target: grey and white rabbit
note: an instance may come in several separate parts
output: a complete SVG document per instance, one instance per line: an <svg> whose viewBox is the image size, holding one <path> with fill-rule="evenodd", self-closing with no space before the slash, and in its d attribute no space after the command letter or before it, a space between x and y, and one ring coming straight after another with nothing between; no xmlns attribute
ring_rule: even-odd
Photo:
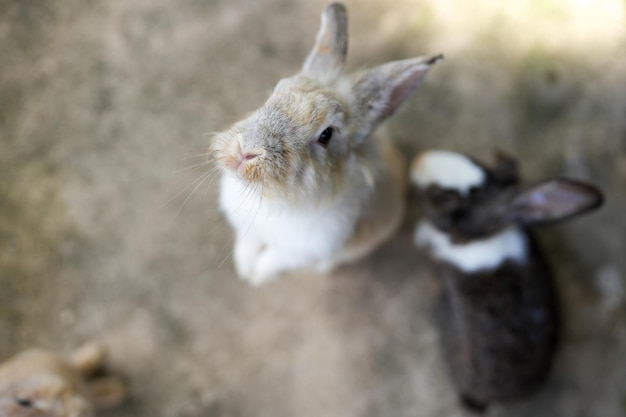
<svg viewBox="0 0 626 417"><path fill-rule="evenodd" d="M119 377L105 374L105 350L100 344L89 343L76 351L69 360L54 353L41 349L31 349L23 352L0 364L0 417L92 417L95 409L116 406L126 398L126 388Z"/></svg>
<svg viewBox="0 0 626 417"><path fill-rule="evenodd" d="M559 324L557 296L552 278L541 253L526 227L561 221L597 208L603 201L602 193L590 184L568 179L552 179L530 187L520 186L515 161L501 154L497 155L495 165L488 167L462 154L442 151L429 151L417 156L410 167L411 182L420 190L426 217L416 226L415 243L420 247L425 248L436 262L436 275L441 285L438 319L442 346L453 379L466 406L474 411L483 411L491 403L514 401L523 398L539 388L548 375L558 338Z"/></svg>
<svg viewBox="0 0 626 417"><path fill-rule="evenodd" d="M261 284L289 270L313 267L324 273L340 264L356 260L370 253L396 230L404 213L406 184L405 161L390 142L374 133L379 124L392 115L415 90L429 69L441 56L391 62L365 71L349 74L343 71L347 50L347 14L343 4L331 3L324 11L315 44L305 61L300 73L280 81L267 101L263 106L216 137L211 147L222 171L220 205L236 234L233 256L238 275L252 284Z"/></svg>

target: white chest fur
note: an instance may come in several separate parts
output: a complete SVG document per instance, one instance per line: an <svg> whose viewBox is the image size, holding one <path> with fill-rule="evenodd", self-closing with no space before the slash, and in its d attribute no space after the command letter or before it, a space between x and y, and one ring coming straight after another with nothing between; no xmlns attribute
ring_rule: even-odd
<svg viewBox="0 0 626 417"><path fill-rule="evenodd" d="M491 270L500 266L506 260L521 262L527 258L527 239L523 231L516 227L510 227L495 235L485 239L477 240L464 244L454 244L446 233L440 231L429 222L423 221L416 227L414 239L416 245L427 247L436 259L450 263L465 272L470 273L482 270Z"/></svg>
<svg viewBox="0 0 626 417"><path fill-rule="evenodd" d="M314 204L295 207L266 197L262 198L258 190L247 189L241 181L229 175L224 175L222 179L221 196L220 202L222 209L239 236L247 238L258 239L265 245L276 248L286 256L302 256L313 262L326 258L341 247L351 234L358 214L347 208L345 202L341 201L324 204Z"/></svg>

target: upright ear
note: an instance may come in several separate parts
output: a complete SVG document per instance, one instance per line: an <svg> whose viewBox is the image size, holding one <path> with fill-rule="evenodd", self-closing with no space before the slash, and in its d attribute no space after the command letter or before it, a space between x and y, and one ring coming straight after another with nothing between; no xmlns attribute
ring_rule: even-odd
<svg viewBox="0 0 626 417"><path fill-rule="evenodd" d="M361 139L370 135L375 128L384 120L394 114L405 101L417 88L430 68L437 62L443 58L442 54L432 57L421 57L387 63L369 70L356 80L354 87L356 103L363 118L363 129L358 134Z"/></svg>
<svg viewBox="0 0 626 417"><path fill-rule="evenodd" d="M308 76L315 78L328 73L336 73L342 70L347 53L348 34L347 33L347 14L345 6L340 3L331 3L325 9L321 17L321 26L317 36L315 44L308 56L303 66L302 73Z"/></svg>
<svg viewBox="0 0 626 417"><path fill-rule="evenodd" d="M494 164L491 170L494 179L498 184L505 185L517 183L519 179L518 170L518 163L512 156L499 150L494 153Z"/></svg>
<svg viewBox="0 0 626 417"><path fill-rule="evenodd" d="M104 365L106 358L106 352L103 346L96 342L88 342L76 350L72 355L70 359L71 363L82 373L86 376L89 376L94 374L101 370Z"/></svg>
<svg viewBox="0 0 626 417"><path fill-rule="evenodd" d="M603 201L603 196L600 190L589 184L578 181L566 179L554 179L540 184L524 191L512 200L507 215L511 221L524 225L546 224L568 219L599 207Z"/></svg>

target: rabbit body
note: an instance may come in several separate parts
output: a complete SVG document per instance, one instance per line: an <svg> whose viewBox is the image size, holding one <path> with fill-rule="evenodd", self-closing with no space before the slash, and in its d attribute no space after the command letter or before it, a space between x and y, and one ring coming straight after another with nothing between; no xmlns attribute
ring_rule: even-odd
<svg viewBox="0 0 626 417"><path fill-rule="evenodd" d="M445 261L438 262L436 274L442 284L438 306L438 322L442 347L452 378L457 386L465 403L479 408L491 402L507 402L526 397L541 386L548 375L557 342L559 325L556 293L547 267L530 241L530 237L523 229L517 229L521 239L527 243L525 255L519 260L506 259L492 269L468 273Z"/></svg>
<svg viewBox="0 0 626 417"><path fill-rule="evenodd" d="M342 186L351 192L339 193L334 197L317 201L313 198L295 203L259 193L247 193L245 184L235 177L227 174L222 177L220 206L237 232L238 239L233 254L240 276L249 277L252 283L258 284L273 276L277 269L294 269L313 266L320 272L327 272L339 264L352 261L368 253L393 233L400 222L404 211L405 186L403 181L405 164L402 158L390 144L381 139L376 141L379 146L372 164L375 168L367 173L361 171L364 162L351 168L355 171L346 176L351 180ZM380 157L384 162L379 166L375 166Z"/></svg>
<svg viewBox="0 0 626 417"><path fill-rule="evenodd" d="M316 42L300 73L280 81L264 105L247 117L216 137L211 147L222 170L220 205L236 233L233 255L238 275L252 284L259 284L279 276L285 271L312 267L326 273L337 265L365 256L391 235L400 223L405 203L404 160L390 142L374 133L379 124L392 115L417 87L428 70L442 56L396 61L353 74L346 74L343 69L347 48L347 19L345 6L334 2L325 9Z"/></svg>
<svg viewBox="0 0 626 417"><path fill-rule="evenodd" d="M411 169L412 182L422 191L426 217L416 228L415 245L426 249L435 262L435 274L439 282L438 324L442 349L452 377L464 405L474 411L484 411L490 403L507 402L522 399L541 387L548 375L557 344L559 329L558 300L551 274L527 227L536 224L548 224L582 214L599 206L603 195L591 185L574 180L556 179L528 188L519 187L515 160L498 154L495 167L488 168L463 155L441 151L428 151L416 158Z"/></svg>
<svg viewBox="0 0 626 417"><path fill-rule="evenodd" d="M94 408L107 407L119 404L125 397L125 387L118 378L101 375L104 358L104 351L98 344L88 344L77 351L71 359L66 359L44 349L29 349L0 364L0 417L90 417L94 415Z"/></svg>

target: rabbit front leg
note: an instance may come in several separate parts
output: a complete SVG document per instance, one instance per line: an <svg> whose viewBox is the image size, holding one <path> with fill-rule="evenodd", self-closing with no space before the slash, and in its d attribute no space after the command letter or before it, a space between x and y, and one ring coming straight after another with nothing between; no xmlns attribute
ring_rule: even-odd
<svg viewBox="0 0 626 417"><path fill-rule="evenodd" d="M291 251L287 252L276 247L269 246L262 250L255 262L253 274L249 282L253 285L260 285L280 277L285 271L305 268L313 265L315 261L312 254Z"/></svg>
<svg viewBox="0 0 626 417"><path fill-rule="evenodd" d="M264 245L262 241L254 235L244 234L238 235L234 247L233 254L235 267L238 275L242 280L253 282L253 276L254 268L260 253Z"/></svg>
<svg viewBox="0 0 626 417"><path fill-rule="evenodd" d="M261 252L255 260L252 273L248 280L251 284L256 286L278 278L285 270L290 269L291 262L287 262L287 256L275 248L268 247Z"/></svg>

